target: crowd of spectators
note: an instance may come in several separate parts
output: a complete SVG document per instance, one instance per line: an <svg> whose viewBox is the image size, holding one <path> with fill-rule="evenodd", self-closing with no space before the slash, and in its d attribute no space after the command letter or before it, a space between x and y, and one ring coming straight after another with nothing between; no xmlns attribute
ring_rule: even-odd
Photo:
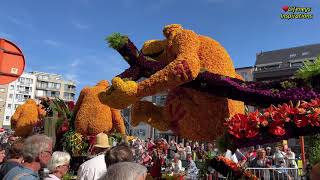
<svg viewBox="0 0 320 180"><path fill-rule="evenodd" d="M177 143L172 139L169 143L164 139L148 139L145 141L137 139L128 144L124 143L114 144L113 147L109 145L108 136L102 133L97 136L92 158L79 166L77 170L77 180L143 180L150 176L154 179L161 179L162 173L182 173L190 179L197 179L200 169L199 165L207 159L211 159L218 155L222 155L244 167L255 168L297 168L295 153L289 148L285 151L280 147L269 147L256 149L252 147L245 149L237 150L234 154L229 150L225 152L219 152L215 143L201 143L188 141L184 143ZM44 135L38 134L29 137L25 139L9 138L7 142L0 144L0 179L7 180L36 180L40 179L49 180L55 180L62 179L70 170L70 165L72 158L69 153L60 151L53 151L53 144L52 139ZM319 177L319 171L313 170L310 175L313 179ZM268 173L264 172L263 179L267 179ZM285 169L280 173L289 173ZM318 165L313 169L317 169Z"/></svg>

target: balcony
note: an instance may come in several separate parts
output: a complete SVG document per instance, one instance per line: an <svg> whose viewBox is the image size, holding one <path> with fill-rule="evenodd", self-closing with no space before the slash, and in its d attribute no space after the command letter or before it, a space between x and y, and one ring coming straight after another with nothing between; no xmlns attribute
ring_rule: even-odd
<svg viewBox="0 0 320 180"><path fill-rule="evenodd" d="M76 91L76 89L74 88L64 88L64 91L72 93L75 93Z"/></svg>
<svg viewBox="0 0 320 180"><path fill-rule="evenodd" d="M24 82L23 80L23 82L19 81L20 85L28 86L32 86L32 83L28 82Z"/></svg>
<svg viewBox="0 0 320 180"><path fill-rule="evenodd" d="M37 89L53 90L56 90L60 91L61 87L60 88L50 87L46 86L42 86L38 84L36 86Z"/></svg>
<svg viewBox="0 0 320 180"><path fill-rule="evenodd" d="M18 93L25 94L31 94L32 92L33 91L20 90L18 90Z"/></svg>
<svg viewBox="0 0 320 180"><path fill-rule="evenodd" d="M74 101L75 99L76 98L72 97L68 96L70 97L64 97L63 100L68 101Z"/></svg>

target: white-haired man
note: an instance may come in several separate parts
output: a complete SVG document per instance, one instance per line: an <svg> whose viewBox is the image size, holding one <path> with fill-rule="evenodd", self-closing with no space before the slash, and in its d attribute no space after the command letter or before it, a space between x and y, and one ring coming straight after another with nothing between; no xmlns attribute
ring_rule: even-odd
<svg viewBox="0 0 320 180"><path fill-rule="evenodd" d="M24 158L24 163L12 169L5 175L4 180L38 180L40 179L38 173L38 171L42 168L46 167L51 158L52 154L52 139L45 135L35 135L28 137L24 142L22 150L23 160Z"/></svg>
<svg viewBox="0 0 320 180"><path fill-rule="evenodd" d="M130 162L120 162L115 164L114 164L109 167L106 175L105 180L145 180L147 175L147 169L146 167L136 163Z"/></svg>

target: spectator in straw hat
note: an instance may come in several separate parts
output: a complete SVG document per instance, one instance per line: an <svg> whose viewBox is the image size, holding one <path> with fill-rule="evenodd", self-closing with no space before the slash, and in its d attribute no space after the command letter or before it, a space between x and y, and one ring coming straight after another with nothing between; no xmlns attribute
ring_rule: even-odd
<svg viewBox="0 0 320 180"><path fill-rule="evenodd" d="M96 156L93 158L85 162L79 167L77 176L77 180L97 180L104 176L107 170L105 162L105 152L110 148L108 135L104 134L105 133L101 133L96 136L96 141L94 145L94 152Z"/></svg>

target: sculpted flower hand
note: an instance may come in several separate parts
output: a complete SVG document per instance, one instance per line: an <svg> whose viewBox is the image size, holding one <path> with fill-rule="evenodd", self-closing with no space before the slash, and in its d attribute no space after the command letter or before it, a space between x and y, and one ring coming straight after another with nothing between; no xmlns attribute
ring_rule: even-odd
<svg viewBox="0 0 320 180"><path fill-rule="evenodd" d="M105 92L101 98L103 103L104 103L108 105L113 108L120 109L121 109L125 108L139 100L138 96L137 98L137 93L138 87L137 83L133 81L125 81L119 77L115 77L112 81L112 86Z"/></svg>

